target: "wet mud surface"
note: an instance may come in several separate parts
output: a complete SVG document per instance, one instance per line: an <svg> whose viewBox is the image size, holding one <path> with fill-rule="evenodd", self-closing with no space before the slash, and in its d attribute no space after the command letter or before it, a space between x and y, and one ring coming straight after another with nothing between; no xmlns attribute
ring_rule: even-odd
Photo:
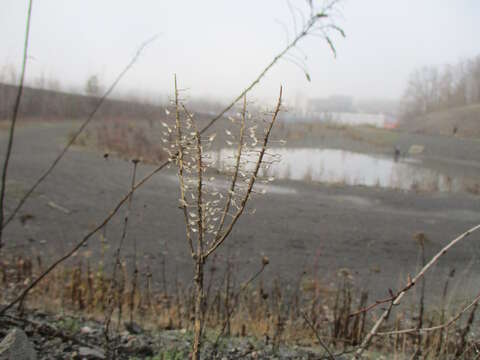
<svg viewBox="0 0 480 360"><path fill-rule="evenodd" d="M480 222L479 196L465 191L429 191L398 189L379 186L349 186L336 182L326 184L304 179L291 180L281 176L268 189L267 194L255 198L248 207L257 209L255 215L246 215L241 219L215 261L219 267L230 257L235 264L235 276L238 282L245 280L260 267L262 256L267 256L271 262L261 277L265 284L277 279L287 285L295 284L305 270L309 276L317 276L327 283L334 282L340 269L348 268L357 286L370 289L373 296L388 297L388 288L396 289L405 283L408 274L414 274L419 266L419 247L413 236L420 231L427 235L426 253L428 258L459 234ZM28 201L17 218L7 228L4 235L7 253L41 255L45 265L69 249L97 224L101 222L128 190L132 168L131 163L111 157L104 159L103 154L87 149L73 148ZM123 253L128 263L133 257L133 240L137 242L140 268L152 270L154 280L160 287L164 273L169 286L178 281L188 283L192 273L192 263L188 253L182 214L178 206L178 188L174 168L158 174L135 193L126 242ZM41 124L18 128L10 167L6 204L7 214L13 209L20 197L58 154L72 128L72 123L59 124ZM480 281L480 233L471 236L450 251L427 276L427 287L433 296L442 288L444 280L451 269L456 268L456 294L463 297L475 293ZM480 149L480 142L465 144L462 139L435 140L431 137L421 139L415 134L414 143L431 142L424 153L415 158L423 163L422 168L452 176L460 175L475 179L480 170L475 151ZM102 259L108 263L120 237L125 210L123 208L105 229L106 244L96 235L69 263L85 262L97 263ZM361 146L344 138L343 149L349 151L369 150L370 145ZM138 178L150 172L154 166L140 164ZM382 148L376 147L375 153L385 156L391 149L389 144ZM6 132L0 132L0 148L5 149ZM395 141L408 145L404 135Z"/></svg>

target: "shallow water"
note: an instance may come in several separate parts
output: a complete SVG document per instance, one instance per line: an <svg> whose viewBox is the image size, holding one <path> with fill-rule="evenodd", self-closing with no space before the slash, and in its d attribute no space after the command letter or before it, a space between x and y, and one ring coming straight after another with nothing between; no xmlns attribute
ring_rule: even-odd
<svg viewBox="0 0 480 360"><path fill-rule="evenodd" d="M395 161L394 157L389 158L333 149L293 148L270 148L266 160L280 160L261 170L259 175L285 179L347 185L352 186L357 185L407 190L453 192L463 191L476 192L480 186L472 179L460 177L451 177L433 170L422 167L421 162L417 160L408 158ZM234 163L234 149L222 149L211 153L211 158L219 170L225 170ZM254 160L253 154L248 160ZM248 165L253 167L253 162Z"/></svg>

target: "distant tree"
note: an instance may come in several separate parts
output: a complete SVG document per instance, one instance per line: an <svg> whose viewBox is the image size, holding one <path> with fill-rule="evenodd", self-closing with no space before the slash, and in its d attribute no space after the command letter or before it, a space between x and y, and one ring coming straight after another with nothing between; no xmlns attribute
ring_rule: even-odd
<svg viewBox="0 0 480 360"><path fill-rule="evenodd" d="M2 67L0 71L0 82L14 84L16 84L17 80L17 73L14 66L10 64L7 64Z"/></svg>
<svg viewBox="0 0 480 360"><path fill-rule="evenodd" d="M100 92L100 88L99 79L97 75L93 75L88 78L85 88L85 93L88 95L94 96L98 96Z"/></svg>
<svg viewBox="0 0 480 360"><path fill-rule="evenodd" d="M35 88L41 89L45 89L46 80L45 75L42 71L42 74L38 77L34 79L33 84Z"/></svg>
<svg viewBox="0 0 480 360"><path fill-rule="evenodd" d="M55 91L61 91L62 89L62 87L59 81L59 80L51 78L47 80L46 87L47 89Z"/></svg>
<svg viewBox="0 0 480 360"><path fill-rule="evenodd" d="M428 66L416 70L410 75L402 101L402 115L404 118L413 117L420 115L453 107L465 106L471 104L480 103L480 55L475 58L467 61L462 61L455 65L448 65L440 67L436 66Z"/></svg>

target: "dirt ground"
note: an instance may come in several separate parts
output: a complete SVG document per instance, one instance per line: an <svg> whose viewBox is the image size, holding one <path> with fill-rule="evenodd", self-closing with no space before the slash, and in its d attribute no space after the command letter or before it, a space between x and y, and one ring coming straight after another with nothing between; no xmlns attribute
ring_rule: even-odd
<svg viewBox="0 0 480 360"><path fill-rule="evenodd" d="M426 245L427 259L459 234L480 222L479 196L463 193L421 193L356 186L347 187L283 180L274 182L266 195L256 197L250 206L256 208L256 214L244 216L221 251L216 262L220 267L228 256L235 262L235 275L238 282L245 280L260 267L262 255L271 260L262 277L265 284L279 278L287 286L296 283L304 270L310 276L317 276L327 283L334 282L340 269L347 267L359 287L368 288L375 297L388 297L388 288L396 289L405 283L408 274L415 274L419 263L419 246L412 238L419 232L425 233L429 240ZM77 243L85 233L101 221L127 191L130 183L131 163L110 157L106 160L101 153L82 148L74 148L69 152L52 174L37 190L5 232L6 252L41 255L45 265ZM177 280L186 283L191 278L192 266L184 236L183 216L177 206L178 190L174 168L160 173L135 193L127 241L123 253L128 262L133 256L133 239L137 240L142 269L151 268L155 282L161 283L164 268L168 284L173 284ZM425 152L418 156L426 166L443 171L478 177L480 173L480 141L453 137L439 137L371 129L350 130L329 128L321 136L314 132L304 138L290 141L290 146L318 146L387 154L397 145L404 152L413 144L425 145ZM9 173L6 204L7 215L22 195L60 151L75 122L32 124L18 127ZM454 294L462 298L477 292L480 284L480 232L468 238L449 252L427 276L427 288L433 301L451 269L456 269ZM125 212L121 211L106 228L107 244L105 259L111 258L111 252L119 238ZM102 254L100 237L96 236L72 261L98 263ZM0 131L0 146L3 159L6 146L6 131ZM152 165L139 165L139 177L151 171Z"/></svg>

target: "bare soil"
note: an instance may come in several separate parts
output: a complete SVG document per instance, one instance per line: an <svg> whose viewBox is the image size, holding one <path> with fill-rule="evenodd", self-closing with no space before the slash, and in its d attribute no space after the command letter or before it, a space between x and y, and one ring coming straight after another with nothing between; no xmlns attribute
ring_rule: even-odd
<svg viewBox="0 0 480 360"><path fill-rule="evenodd" d="M327 283L334 282L340 269L348 268L358 286L370 289L372 296L386 297L389 288L396 289L404 284L408 274L414 274L418 268L419 247L412 237L422 231L428 238L426 252L428 258L459 234L480 222L479 196L462 193L418 193L376 188L331 186L323 184L291 181L276 181L268 193L255 199L249 206L256 209L256 214L243 217L229 240L221 250L216 261L220 267L228 256L236 263L236 281L243 281L260 267L262 256L268 256L270 263L262 276L265 284L277 279L288 285L295 284L302 272L321 277ZM104 159L103 154L83 148L74 148L69 152L52 174L28 201L16 220L8 226L4 235L6 253L40 255L45 264L69 249L106 216L128 190L132 168L129 162L111 157ZM137 240L142 269L151 268L155 282L160 287L164 273L170 287L177 281L187 283L191 278L192 266L184 236L183 218L178 207L178 189L174 168L160 173L135 193L127 241L123 253L128 262L133 256L133 239ZM290 142L290 146L318 146L387 154L396 146L406 150L413 144L425 145L425 152L419 156L426 166L454 173L461 171L471 176L478 176L480 169L480 141L455 137L411 134L366 128L357 129L329 128L321 136L311 135ZM18 128L9 173L6 204L7 214L13 209L20 197L33 183L61 150L69 133L78 123L71 122L59 123L34 123ZM433 301L451 269L456 269L456 295L463 298L477 291L480 280L480 232L468 238L445 256L427 277L427 288ZM125 211L121 210L105 230L109 248L103 252L108 260L119 239ZM71 262L98 263L102 253L100 237L96 236ZM4 130L0 134L0 149L5 152L7 135ZM142 164L139 168L139 178L154 167Z"/></svg>

